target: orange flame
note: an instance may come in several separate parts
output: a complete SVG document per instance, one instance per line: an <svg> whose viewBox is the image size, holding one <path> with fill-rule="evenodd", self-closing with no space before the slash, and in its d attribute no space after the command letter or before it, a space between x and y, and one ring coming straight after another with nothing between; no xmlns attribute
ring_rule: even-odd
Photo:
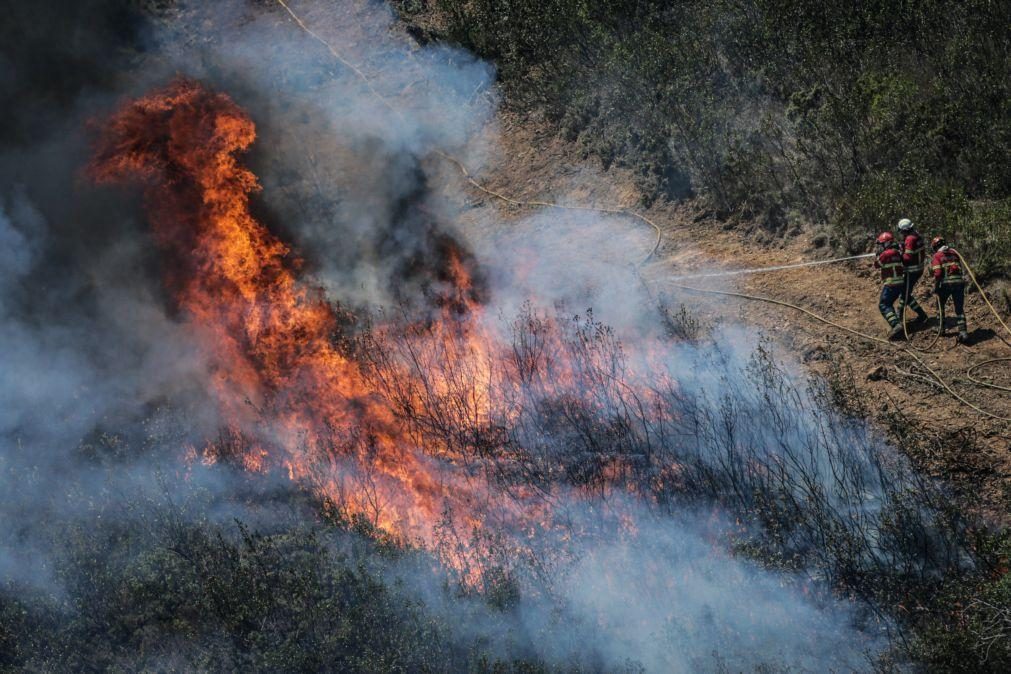
<svg viewBox="0 0 1011 674"><path fill-rule="evenodd" d="M166 258L165 281L179 309L213 364L212 389L232 437L204 450L204 462L213 462L232 451L242 466L256 473L274 467L287 471L293 480L309 480L343 513L364 518L400 540L435 546L448 519L453 530L478 531L490 515L527 533L546 519L546 501L517 503L528 496L513 488L507 498L491 487L464 439L459 447L440 446L438 437L406 431L396 410L417 409L436 417L430 400L445 401L447 414L464 416L469 427L489 427L494 414L508 419L510 411L494 410L495 384L496 351L493 338L484 332L468 265L458 250L450 246L436 303L442 314L422 331L400 336L401 342L418 343L413 366L432 370L422 381L408 368L394 362L392 372L404 384L383 387L339 346L341 316L318 289L296 279L302 261L250 214L249 197L260 189L257 179L237 158L256 138L254 123L227 95L211 92L191 80L177 80L162 90L124 105L104 126L89 173L99 184L141 179L154 235ZM481 567L464 544L446 553L449 562L474 581ZM513 388L526 385L522 364L503 374ZM552 373L552 386L570 385L574 377L561 366ZM542 352L561 351L548 330Z"/></svg>
<svg viewBox="0 0 1011 674"><path fill-rule="evenodd" d="M367 458L376 494L345 493L343 504L356 514L382 515L381 525L407 538L430 539L432 527L452 500L460 500L431 469L428 460L404 443L390 409L367 385L359 367L334 346L338 316L319 290L296 281L300 260L249 213L249 197L260 188L255 176L240 165L236 156L255 141L255 124L228 96L209 92L194 81L178 80L164 90L127 104L110 120L89 173L101 184L140 177L146 180L145 196L155 237L169 258L167 281L177 303L216 365L212 383L224 416L235 429L249 429L268 419L280 435L277 444L293 455L286 462L293 477L308 470L307 459L297 448L318 448L328 440L328 430L365 429L376 441ZM261 469L266 452L252 448L242 460L250 468Z"/></svg>

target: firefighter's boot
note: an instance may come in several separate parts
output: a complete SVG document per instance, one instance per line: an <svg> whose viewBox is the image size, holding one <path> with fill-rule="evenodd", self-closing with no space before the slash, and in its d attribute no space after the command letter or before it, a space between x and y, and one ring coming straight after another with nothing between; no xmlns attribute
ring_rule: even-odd
<svg viewBox="0 0 1011 674"><path fill-rule="evenodd" d="M906 307L914 310L916 314L916 318L909 323L915 324L919 324L927 321L928 317L926 312L915 298L910 293L907 297L900 297L898 304L898 311L899 315L903 315Z"/></svg>

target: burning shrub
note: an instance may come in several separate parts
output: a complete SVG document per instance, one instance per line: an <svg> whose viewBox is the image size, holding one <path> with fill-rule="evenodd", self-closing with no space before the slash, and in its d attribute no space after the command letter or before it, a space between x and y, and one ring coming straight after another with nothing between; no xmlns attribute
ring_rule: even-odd
<svg viewBox="0 0 1011 674"><path fill-rule="evenodd" d="M369 375L388 399L399 402L396 412L425 447L454 447L460 457L482 457L487 479L523 500L536 493L549 502L561 489L574 488L587 497L603 498L616 492L638 494L660 511L676 515L682 507L717 506L736 512L745 524L739 535L739 546L773 565L814 570L842 592L862 597L871 604L888 603L927 589L973 565L966 527L939 486L922 477L862 423L840 416L831 405L832 390L817 384L805 390L780 368L767 348L760 346L745 367L715 341L706 343L710 354L692 348L682 352L691 362L656 362L646 377L636 373L615 335L589 317L557 321L538 315L528 306L513 324L510 355L491 368L477 391L473 377L453 377L457 363L473 361L468 353L457 359L427 358L425 347L385 338L371 343ZM720 372L717 383L684 377L687 370ZM480 398L490 401L481 415L457 403ZM409 393L389 386L401 382L414 382ZM412 366L410 378L388 375Z"/></svg>
<svg viewBox="0 0 1011 674"><path fill-rule="evenodd" d="M922 592L973 565L962 523L945 508L943 492L915 475L897 455L863 425L832 411L826 391L803 388L760 344L748 362L734 346L733 334L707 333L685 312L667 322L675 342L652 336L620 337L591 314L571 316L526 305L508 326L488 316L466 251L442 235L436 244L445 263L428 287L429 306L366 322L345 320L320 290L298 279L301 262L249 212L249 200L258 183L236 158L256 137L252 121L228 98L185 79L121 108L101 138L91 173L102 182L141 178L157 241L166 251L166 283L182 316L214 365L212 386L228 431L201 451L205 463L224 458L258 474L280 471L312 488L334 520L398 545L419 545L433 552L467 592L482 589L506 610L535 597L561 616L591 610L573 623L614 625L593 601L581 604L580 588L558 589L587 568L595 581L600 560L652 551L671 564L705 540L726 541L771 566L808 572L826 583L802 586L831 589L873 610L914 592ZM680 636L698 632L668 607L649 619ZM679 584L664 585L662 570L640 588L645 597L677 596ZM670 652L654 647L647 664L660 668L672 666ZM651 540L657 517L682 527ZM720 562L704 576L739 573L733 562ZM840 651L838 663L851 662L851 654ZM689 526L709 511L711 521ZM610 549L616 540L633 551ZM762 631L751 621L739 629ZM733 662L750 662L747 652Z"/></svg>

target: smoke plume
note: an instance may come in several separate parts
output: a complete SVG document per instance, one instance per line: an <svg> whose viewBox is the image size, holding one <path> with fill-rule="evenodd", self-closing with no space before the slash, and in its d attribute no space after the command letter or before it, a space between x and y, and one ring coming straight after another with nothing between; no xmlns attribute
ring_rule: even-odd
<svg viewBox="0 0 1011 674"><path fill-rule="evenodd" d="M97 1L13 17L24 38L4 41L6 108L0 143L0 346L5 360L0 385L0 538L0 574L12 584L57 593L58 543L37 532L49 521L80 521L79 499L53 500L56 493L100 494L106 516L133 521L115 506L138 499L163 505L194 491L209 521L244 520L270 529L310 514L273 507L272 492L305 488L421 548L442 564L370 561L456 625L459 640L479 639L500 651L609 670L635 663L650 671L861 668L884 644L887 622L831 592L838 565L810 545L815 525L852 537L853 564L882 565L880 518L892 492L914 484L908 470L870 430L829 410L789 364L782 371L744 328L729 323L695 339L671 339L656 296L634 270L653 236L618 218L541 212L508 221L487 202L479 207L444 152L475 168L494 163L499 147L493 67L458 49L415 45L400 33L390 8L371 2L292 2L306 24L341 51L342 63L272 3L231 1L144 14ZM789 502L802 513L777 544L801 561L766 569L746 553L766 537L760 516ZM490 570L501 571L517 589L519 601L499 612L479 600ZM243 445L241 468L268 473L266 494L222 468L229 444ZM255 244L233 269L217 247L236 242L205 223L223 223ZM368 483L388 512L354 493ZM196 145L184 148L173 134L190 125ZM448 578L478 597L462 598L444 590ZM228 169L226 178L208 183L201 175ZM122 466L113 478L101 463Z"/></svg>

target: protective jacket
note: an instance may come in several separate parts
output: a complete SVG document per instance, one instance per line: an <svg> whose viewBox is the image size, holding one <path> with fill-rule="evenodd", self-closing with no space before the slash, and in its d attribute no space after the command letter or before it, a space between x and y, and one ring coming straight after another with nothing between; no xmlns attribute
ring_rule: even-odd
<svg viewBox="0 0 1011 674"><path fill-rule="evenodd" d="M892 285L901 286L905 284L904 273L903 257L897 248L890 246L881 251L877 256L874 264L875 268L880 270L882 283L885 285Z"/></svg>
<svg viewBox="0 0 1011 674"><path fill-rule="evenodd" d="M904 242L904 248L902 258L906 273L915 273L923 270L926 259L926 245L922 238L918 232L913 231L906 235Z"/></svg>
<svg viewBox="0 0 1011 674"><path fill-rule="evenodd" d="M956 251L948 246L944 246L934 254L931 263L931 267L936 285L957 284L964 284L965 280L963 273L960 257Z"/></svg>

